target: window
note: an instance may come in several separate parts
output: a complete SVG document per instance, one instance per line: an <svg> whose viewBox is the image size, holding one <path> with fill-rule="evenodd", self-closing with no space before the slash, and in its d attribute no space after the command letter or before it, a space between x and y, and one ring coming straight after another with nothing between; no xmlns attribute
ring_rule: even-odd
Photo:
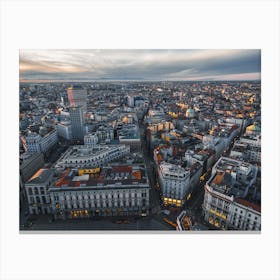
<svg viewBox="0 0 280 280"><path fill-rule="evenodd" d="M31 195L33 195L32 188L29 188L28 190L28 194Z"/></svg>
<svg viewBox="0 0 280 280"><path fill-rule="evenodd" d="M144 199L142 199L142 206L146 206L146 200Z"/></svg>

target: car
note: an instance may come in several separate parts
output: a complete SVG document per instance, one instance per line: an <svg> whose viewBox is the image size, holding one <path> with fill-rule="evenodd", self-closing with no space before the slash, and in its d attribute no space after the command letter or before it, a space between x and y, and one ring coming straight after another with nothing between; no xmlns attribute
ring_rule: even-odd
<svg viewBox="0 0 280 280"><path fill-rule="evenodd" d="M128 224L131 223L127 220L124 220L123 222L124 224Z"/></svg>

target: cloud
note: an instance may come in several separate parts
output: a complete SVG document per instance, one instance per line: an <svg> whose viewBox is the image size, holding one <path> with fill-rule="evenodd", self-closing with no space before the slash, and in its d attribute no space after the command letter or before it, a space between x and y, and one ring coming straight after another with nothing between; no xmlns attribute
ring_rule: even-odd
<svg viewBox="0 0 280 280"><path fill-rule="evenodd" d="M113 79L144 79L151 80L162 79L175 80L181 79L185 80L192 79L215 79L222 76L235 77L247 77L260 76L261 66L261 54L260 50L161 50L113 50L108 49L104 50L67 50L20 50L20 78L25 79L98 79L102 78ZM251 73L259 73L254 75Z"/></svg>

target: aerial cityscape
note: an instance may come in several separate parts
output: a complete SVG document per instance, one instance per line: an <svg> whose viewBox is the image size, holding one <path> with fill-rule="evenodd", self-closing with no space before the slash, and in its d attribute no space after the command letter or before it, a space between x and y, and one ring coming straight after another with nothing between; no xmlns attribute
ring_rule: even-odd
<svg viewBox="0 0 280 280"><path fill-rule="evenodd" d="M246 50L19 50L19 160L20 164L19 187L19 230L24 231L48 230L133 231L207 231L261 231L261 50Z"/></svg>

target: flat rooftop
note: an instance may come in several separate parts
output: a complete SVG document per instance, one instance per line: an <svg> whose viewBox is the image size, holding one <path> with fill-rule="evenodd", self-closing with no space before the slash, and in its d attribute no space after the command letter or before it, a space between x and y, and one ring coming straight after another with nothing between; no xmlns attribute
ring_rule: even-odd
<svg viewBox="0 0 280 280"><path fill-rule="evenodd" d="M163 173L168 174L173 174L177 175L182 174L186 174L190 171L183 168L179 165L177 165L165 162L163 162L160 164L160 168Z"/></svg>
<svg viewBox="0 0 280 280"><path fill-rule="evenodd" d="M117 145L103 145L92 147L93 146L82 145L78 145L70 147L67 150L59 160L59 161L65 159L72 158L70 157L80 159L87 158L90 156L97 156L102 154L105 152L113 151L114 150L125 146L124 144L121 144Z"/></svg>
<svg viewBox="0 0 280 280"><path fill-rule="evenodd" d="M257 169L252 165L248 163L227 158L222 157L215 166L216 172L211 177L208 182L208 185L212 187L216 191L229 196L243 196L247 188L256 178L257 173ZM243 174L239 179L237 174Z"/></svg>
<svg viewBox="0 0 280 280"><path fill-rule="evenodd" d="M115 186L124 185L129 185L148 184L148 180L146 175L145 166L143 165L123 165L119 166L114 166L101 168L99 172L84 174L79 176L77 170L73 170L67 169L54 184L54 187L58 188L71 187L92 187L96 186L105 187L109 185L117 185Z"/></svg>

